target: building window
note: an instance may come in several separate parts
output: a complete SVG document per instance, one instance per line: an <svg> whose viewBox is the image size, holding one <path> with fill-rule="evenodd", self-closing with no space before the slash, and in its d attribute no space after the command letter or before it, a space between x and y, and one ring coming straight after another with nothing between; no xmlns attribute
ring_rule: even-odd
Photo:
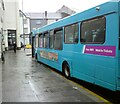
<svg viewBox="0 0 120 104"><path fill-rule="evenodd" d="M73 25L66 26L65 29L65 38L64 39L66 40L64 40L66 44L73 44L78 43L78 24L71 24Z"/></svg>
<svg viewBox="0 0 120 104"><path fill-rule="evenodd" d="M40 20L36 20L36 25L41 25L41 21Z"/></svg>
<svg viewBox="0 0 120 104"><path fill-rule="evenodd" d="M27 24L27 19L24 19L24 24Z"/></svg>
<svg viewBox="0 0 120 104"><path fill-rule="evenodd" d="M62 39L62 32L63 34L62 28L60 29L58 29L54 31L54 49L57 50L62 50L63 46L62 42L63 44Z"/></svg>
<svg viewBox="0 0 120 104"><path fill-rule="evenodd" d="M81 38L80 39L81 43L86 44L101 44L105 42L105 34L106 24L105 17L99 17L91 20L89 20L82 22L81 27Z"/></svg>
<svg viewBox="0 0 120 104"><path fill-rule="evenodd" d="M49 44L50 49L53 49L54 35L54 31L52 31L54 30L50 31L50 35Z"/></svg>

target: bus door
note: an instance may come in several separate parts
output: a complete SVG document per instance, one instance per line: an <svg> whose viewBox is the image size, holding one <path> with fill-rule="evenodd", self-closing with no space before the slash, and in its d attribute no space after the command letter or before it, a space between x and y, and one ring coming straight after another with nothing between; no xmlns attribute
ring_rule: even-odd
<svg viewBox="0 0 120 104"><path fill-rule="evenodd" d="M32 39L32 57L36 56L35 55L35 36L33 36Z"/></svg>

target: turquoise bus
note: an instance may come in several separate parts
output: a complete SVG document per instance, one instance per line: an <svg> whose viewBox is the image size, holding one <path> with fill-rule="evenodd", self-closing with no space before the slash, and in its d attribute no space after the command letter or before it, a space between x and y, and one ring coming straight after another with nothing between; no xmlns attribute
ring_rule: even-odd
<svg viewBox="0 0 120 104"><path fill-rule="evenodd" d="M117 1L110 1L87 10L73 15L60 20L45 26L37 29L32 32L33 52L33 56L35 56L36 60L54 68L64 73L64 74L67 78L74 77L103 87L114 91L120 91L120 2L119 0Z"/></svg>

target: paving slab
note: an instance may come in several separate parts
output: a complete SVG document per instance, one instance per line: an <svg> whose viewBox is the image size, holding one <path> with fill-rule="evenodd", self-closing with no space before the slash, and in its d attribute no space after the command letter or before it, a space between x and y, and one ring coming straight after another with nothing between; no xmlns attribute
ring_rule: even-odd
<svg viewBox="0 0 120 104"><path fill-rule="evenodd" d="M7 51L5 55L5 60L6 60L4 64L2 64L2 101L5 102L104 102L104 101L91 94L70 81L64 78L62 75L58 74L50 69L50 68L42 64L38 63L33 59L30 57L32 56L27 54L29 53L30 55L31 50L29 49L24 50L20 50L15 53L12 51Z"/></svg>

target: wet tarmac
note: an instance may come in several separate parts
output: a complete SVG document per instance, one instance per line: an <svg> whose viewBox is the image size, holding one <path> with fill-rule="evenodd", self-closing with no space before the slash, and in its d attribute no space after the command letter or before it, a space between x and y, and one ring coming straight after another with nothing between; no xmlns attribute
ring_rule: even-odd
<svg viewBox="0 0 120 104"><path fill-rule="evenodd" d="M28 50L20 50L15 53L12 51L7 51L5 55L5 62L6 63L2 64L2 102L104 102L104 101L86 91L70 81L63 77L62 75L58 74L55 72L50 68L40 63L38 63L33 59L31 57L31 50L27 49Z"/></svg>

